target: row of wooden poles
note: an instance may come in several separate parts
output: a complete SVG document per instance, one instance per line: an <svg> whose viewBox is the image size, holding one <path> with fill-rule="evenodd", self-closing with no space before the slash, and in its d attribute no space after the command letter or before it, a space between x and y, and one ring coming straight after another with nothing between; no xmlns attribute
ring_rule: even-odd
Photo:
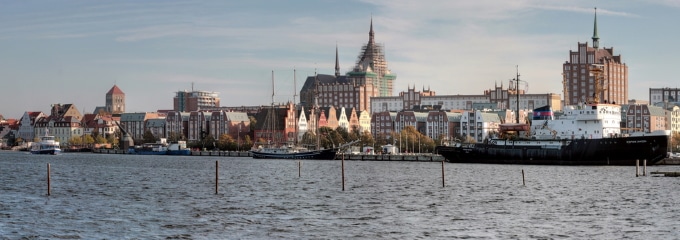
<svg viewBox="0 0 680 240"><path fill-rule="evenodd" d="M215 161L215 194L219 194L219 161ZM50 163L47 163L47 195L50 196L51 194L51 167ZM345 191L345 175L344 158L344 154L341 161L342 185L342 191ZM441 173L442 187L445 187L446 182L445 179L445 164L444 166L445 161L441 161ZM298 176L300 179L301 175L302 161L297 161L298 169ZM525 176L523 168L522 170L522 182L525 186ZM645 168L646 166L646 160L645 162Z"/></svg>
<svg viewBox="0 0 680 240"><path fill-rule="evenodd" d="M647 161L645 158L643 161L643 170L641 175L640 172L639 158L636 162L636 177L643 176L647 176ZM47 163L47 195L50 196L51 194L51 167L50 163ZM218 194L219 182L219 163L217 160L215 163L215 194ZM344 157L344 153L341 162L342 184L342 191L345 191L345 176ZM442 187L445 187L445 169L444 160L441 163L441 171ZM301 175L302 161L297 161L298 169L298 176L300 179ZM521 171L522 177L522 181L524 187L525 185L525 174L523 168Z"/></svg>

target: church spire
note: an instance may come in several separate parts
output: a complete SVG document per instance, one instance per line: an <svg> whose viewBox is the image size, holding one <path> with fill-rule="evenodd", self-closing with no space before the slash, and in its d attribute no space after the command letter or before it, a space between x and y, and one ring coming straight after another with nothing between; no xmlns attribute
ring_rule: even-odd
<svg viewBox="0 0 680 240"><path fill-rule="evenodd" d="M336 42L336 51L335 68L335 74L336 78L340 76L339 57L338 59L338 47Z"/></svg>
<svg viewBox="0 0 680 240"><path fill-rule="evenodd" d="M599 39L597 27L597 14L596 12L597 8L595 8L594 26L593 34L592 38L593 42L593 47L596 49L600 48L599 47Z"/></svg>
<svg viewBox="0 0 680 240"><path fill-rule="evenodd" d="M374 33L373 29L372 16L371 19L370 23L369 40L369 45L375 44L374 43Z"/></svg>

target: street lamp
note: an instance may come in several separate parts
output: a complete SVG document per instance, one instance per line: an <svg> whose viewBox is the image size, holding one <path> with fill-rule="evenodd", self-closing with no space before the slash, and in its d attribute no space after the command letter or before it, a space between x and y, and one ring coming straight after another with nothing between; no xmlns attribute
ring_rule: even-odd
<svg viewBox="0 0 680 240"><path fill-rule="evenodd" d="M241 144L240 141L240 134L241 128L241 124L240 122L238 128L237 143L237 151L240 151Z"/></svg>

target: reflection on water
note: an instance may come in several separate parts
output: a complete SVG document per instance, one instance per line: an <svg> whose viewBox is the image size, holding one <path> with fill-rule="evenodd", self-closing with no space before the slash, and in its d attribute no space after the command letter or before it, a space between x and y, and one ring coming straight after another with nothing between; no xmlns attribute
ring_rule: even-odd
<svg viewBox="0 0 680 240"><path fill-rule="evenodd" d="M151 156L80 154L65 154L54 156L39 156L16 152L0 152L0 237L11 239L23 238L36 239L54 238L87 239L115 238L260 239L284 238L305 239L391 238L396 239L437 238L570 238L585 239L616 239L625 237L647 239L666 239L680 236L677 218L680 214L679 203L680 178L650 177L635 177L635 167L608 166L592 167L446 164L446 187L441 187L441 163L345 161L346 191L342 191L340 161L302 161L302 177L298 178L297 160L256 160L247 158ZM47 196L46 171L47 163L51 164L52 196ZM647 171L680 171L678 166L652 166ZM215 194L215 161L219 161L219 193ZM526 175L526 186L522 186L522 168Z"/></svg>

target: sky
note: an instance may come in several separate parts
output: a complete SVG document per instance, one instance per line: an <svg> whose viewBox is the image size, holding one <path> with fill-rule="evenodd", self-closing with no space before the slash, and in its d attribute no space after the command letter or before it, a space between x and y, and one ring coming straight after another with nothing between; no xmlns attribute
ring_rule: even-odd
<svg viewBox="0 0 680 240"><path fill-rule="evenodd" d="M649 100L649 88L680 87L677 75L680 32L680 0L610 0L592 1L534 0L418 1L402 0L216 1L170 0L166 1L20 1L0 0L0 114L7 118L20 118L26 110L49 113L51 103L74 104L81 113L92 113L96 106L105 106L105 95L115 84L126 93L126 112L151 112L161 109L172 109L175 92L191 89L218 92L222 106L270 105L274 88L274 102L291 102L309 75L334 73L336 45L342 74L351 70L363 45L367 43L370 23L372 18L376 42L384 44L388 68L397 76L393 95L410 88L434 90L437 95L480 94L498 84L507 85L519 70L520 79L528 82L528 93L562 93L562 65L580 41L592 43L594 8L597 7L598 33L601 47L614 47L615 56L620 54L629 68L629 99Z"/></svg>

